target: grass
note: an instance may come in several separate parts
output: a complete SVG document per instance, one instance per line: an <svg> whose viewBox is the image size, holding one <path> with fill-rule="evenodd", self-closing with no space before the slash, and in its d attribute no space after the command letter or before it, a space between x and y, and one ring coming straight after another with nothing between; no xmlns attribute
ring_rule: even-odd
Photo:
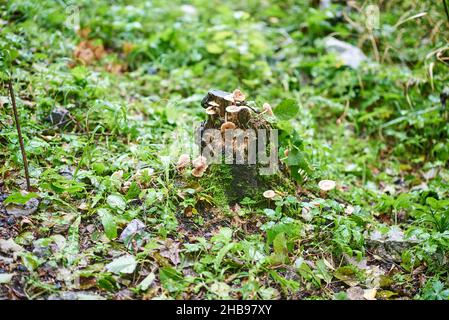
<svg viewBox="0 0 449 320"><path fill-rule="evenodd" d="M16 0L0 4L0 200L0 297L4 299L71 298L141 299L348 299L361 298L359 287L367 299L447 299L449 287L447 265L449 246L448 212L449 151L446 101L448 88L446 18L443 2L411 0L380 2L380 27L367 31L363 10L369 2L335 3L323 10L313 0L221 2L196 0L187 6L180 1L77 1L81 29L65 24L74 7L67 2ZM222 168L211 167L201 179L175 169L178 155L189 150L193 130L205 117L200 101L211 87L229 91L240 88L258 109L266 102L276 106L290 98L300 109L291 121L279 121L281 147L301 161L283 172L283 176L266 181L280 195L270 202L257 190L235 203L225 196L232 177ZM325 50L324 38L330 35L359 47L367 55L367 61L356 69L345 66L336 55ZM8 79L12 78L34 194L27 197L19 192L26 189L22 159L8 91ZM29 200L31 196L39 199L38 211L26 217L11 217L4 209ZM145 227L132 238L119 239L124 229L137 218ZM48 117L56 107L69 111L67 123L52 123ZM318 189L318 182L324 179L336 180L337 188L325 194ZM9 238L16 244L12 250L5 247Z"/></svg>

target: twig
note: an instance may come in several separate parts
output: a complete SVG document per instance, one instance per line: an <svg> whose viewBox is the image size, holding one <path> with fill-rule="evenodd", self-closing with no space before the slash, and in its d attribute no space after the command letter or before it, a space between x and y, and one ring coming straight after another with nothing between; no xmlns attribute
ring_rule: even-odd
<svg viewBox="0 0 449 320"><path fill-rule="evenodd" d="M23 162L27 189L29 191L31 190L29 174L28 169L28 164L22 136L21 131L19 119L17 109L15 97L12 84L12 80L13 79L9 78L8 83L9 88L9 92L12 104L15 121L15 123L18 135Z"/></svg>
<svg viewBox="0 0 449 320"><path fill-rule="evenodd" d="M449 13L448 8L446 2L446 0L443 0L443 1L445 12L449 23Z"/></svg>

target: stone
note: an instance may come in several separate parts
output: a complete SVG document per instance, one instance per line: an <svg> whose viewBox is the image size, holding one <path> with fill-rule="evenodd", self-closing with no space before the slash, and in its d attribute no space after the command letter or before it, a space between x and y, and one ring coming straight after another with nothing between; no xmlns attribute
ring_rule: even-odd
<svg viewBox="0 0 449 320"><path fill-rule="evenodd" d="M55 107L51 112L47 120L51 122L51 124L58 127L59 128L65 128L70 125L72 121L71 118L70 112L66 109L62 107Z"/></svg>
<svg viewBox="0 0 449 320"><path fill-rule="evenodd" d="M323 41L327 51L335 53L337 55L344 65L348 66L354 69L358 68L362 62L367 60L367 58L363 52L357 47L345 42L339 40L333 37L328 37Z"/></svg>

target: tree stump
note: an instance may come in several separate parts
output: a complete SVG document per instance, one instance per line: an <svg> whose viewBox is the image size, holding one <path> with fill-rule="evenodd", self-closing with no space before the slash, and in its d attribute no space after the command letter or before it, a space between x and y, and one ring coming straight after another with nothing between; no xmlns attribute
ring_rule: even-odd
<svg viewBox="0 0 449 320"><path fill-rule="evenodd" d="M250 144L248 134L254 132L258 135L258 129L265 129L267 132L272 129L270 124L259 112L248 106L245 100L245 97L238 89L231 93L220 90L210 90L200 103L207 113L207 119L201 124L198 144L200 145L200 153L203 154L203 150L207 147L207 137L204 136L208 129L215 129L220 131L222 140L221 144L220 155L221 164L212 164L212 174L225 176L230 175L232 179L222 179L228 181L223 187L230 204L240 201L245 197L253 197L258 194L261 195L268 187L266 176L260 174L260 164L256 158L249 160L249 148L255 146ZM230 155L224 151L226 150L225 142L230 131L237 136L232 136L232 156L237 155L231 161L225 157ZM237 154L245 158L245 163L239 163ZM259 138L257 135L254 142L258 149ZM246 134L242 138L237 134ZM276 147L276 163L278 160Z"/></svg>

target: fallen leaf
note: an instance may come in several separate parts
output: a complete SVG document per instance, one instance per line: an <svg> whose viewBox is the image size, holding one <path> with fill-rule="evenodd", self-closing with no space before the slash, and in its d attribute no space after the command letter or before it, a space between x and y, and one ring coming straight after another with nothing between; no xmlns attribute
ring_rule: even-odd
<svg viewBox="0 0 449 320"><path fill-rule="evenodd" d="M152 271L139 285L139 288L144 291L146 291L154 281L155 279L155 275Z"/></svg>
<svg viewBox="0 0 449 320"><path fill-rule="evenodd" d="M376 300L375 295L376 297L377 289L373 288L371 289L365 289L364 292L363 297L367 300Z"/></svg>
<svg viewBox="0 0 449 320"><path fill-rule="evenodd" d="M224 299L229 298L229 293L231 289L230 286L223 282L215 282L211 285L210 290L210 291L217 295L220 298Z"/></svg>
<svg viewBox="0 0 449 320"><path fill-rule="evenodd" d="M12 238L8 239L9 240L0 239L0 252L7 253L12 252L10 253L15 253L20 252L24 250L20 245L16 244Z"/></svg>
<svg viewBox="0 0 449 320"><path fill-rule="evenodd" d="M12 278L14 275L15 274L2 273L4 274L0 274L0 284L7 284L11 282Z"/></svg>
<svg viewBox="0 0 449 320"><path fill-rule="evenodd" d="M160 255L164 257L169 259L175 265L179 264L180 260L179 255L179 247L180 243L168 238L160 249Z"/></svg>
<svg viewBox="0 0 449 320"><path fill-rule="evenodd" d="M145 229L145 224L141 221L138 219L133 219L122 232L120 236L120 241L124 241L135 235L139 233Z"/></svg>
<svg viewBox="0 0 449 320"><path fill-rule="evenodd" d="M115 259L105 267L107 270L116 274L120 274L123 273L128 274L133 273L137 265L137 263L133 255L125 255Z"/></svg>
<svg viewBox="0 0 449 320"><path fill-rule="evenodd" d="M355 286L357 287L350 287L346 292L349 300L364 300L364 291L361 287Z"/></svg>

